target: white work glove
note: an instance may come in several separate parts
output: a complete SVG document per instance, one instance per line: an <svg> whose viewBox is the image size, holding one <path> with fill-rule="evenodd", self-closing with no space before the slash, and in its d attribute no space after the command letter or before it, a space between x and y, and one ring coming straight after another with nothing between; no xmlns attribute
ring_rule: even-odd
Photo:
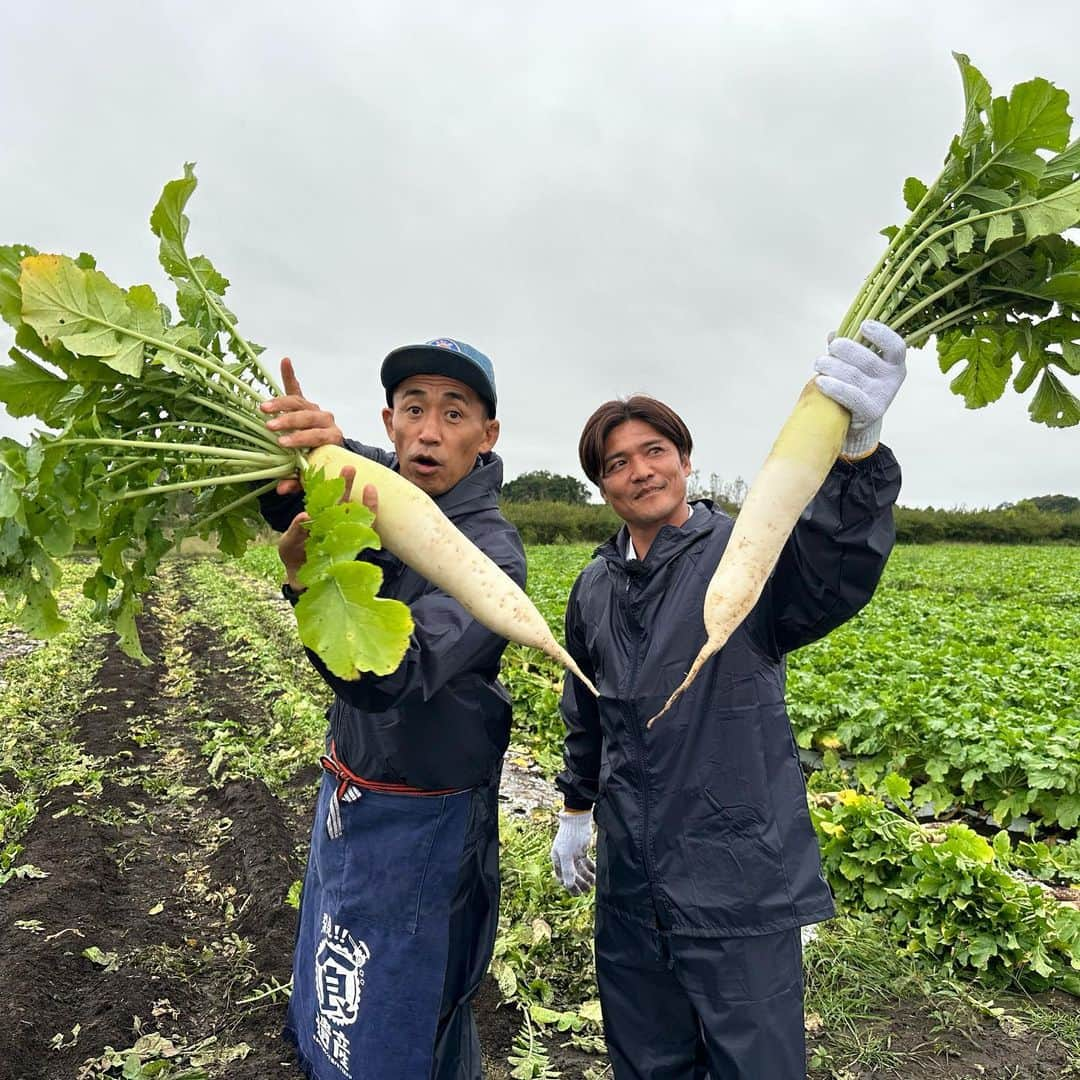
<svg viewBox="0 0 1080 1080"><path fill-rule="evenodd" d="M860 335L876 347L877 352L848 338L830 338L827 352L815 362L814 367L818 374L816 381L821 392L851 412L850 427L841 451L842 455L855 458L871 453L879 441L882 417L895 396L906 376L906 345L902 337L880 322L865 320L860 327Z"/></svg>
<svg viewBox="0 0 1080 1080"><path fill-rule="evenodd" d="M592 833L592 815L589 811L576 813L561 811L558 815L560 823L551 851L551 861L557 878L571 895L582 895L595 885L595 864L587 855Z"/></svg>

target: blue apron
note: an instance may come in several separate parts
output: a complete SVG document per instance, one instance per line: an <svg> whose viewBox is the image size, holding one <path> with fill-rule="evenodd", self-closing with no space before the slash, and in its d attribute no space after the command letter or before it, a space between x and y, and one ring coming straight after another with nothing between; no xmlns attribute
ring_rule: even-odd
<svg viewBox="0 0 1080 1080"><path fill-rule="evenodd" d="M462 857L471 792L430 796L363 791L360 798L339 804L341 835L332 839L327 826L336 786L334 779L324 774L315 817L310 855L304 882L293 968L293 985L284 1034L295 1046L308 1080L421 1080L431 1075L433 1049L448 954L449 913Z"/></svg>

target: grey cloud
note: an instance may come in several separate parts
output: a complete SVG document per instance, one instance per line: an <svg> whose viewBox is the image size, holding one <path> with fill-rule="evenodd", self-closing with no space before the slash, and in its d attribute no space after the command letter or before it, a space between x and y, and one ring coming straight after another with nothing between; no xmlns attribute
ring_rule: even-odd
<svg viewBox="0 0 1080 1080"><path fill-rule="evenodd" d="M536 467L575 473L580 424L599 400L642 389L671 400L693 427L701 472L752 477L830 330L882 248L877 230L904 215L899 189L909 173L931 178L959 122L962 100L949 49L968 51L1000 92L1035 73L1080 90L1074 51L1080 16L1070 2L1028 4L1019 22L1004 3L855 4L555 3L527 8L482 3L147 5L61 1L10 19L0 49L0 84L9 103L0 162L0 237L54 250L93 250L105 271L123 284L147 280L167 297L146 220L158 192L188 158L197 161L201 185L191 205L192 239L234 283L229 297L244 329L273 355L293 355L308 393L335 411L350 434L380 440L378 362L393 344L444 334L464 337L491 354L498 369L508 476ZM886 422L886 437L904 464L906 504L988 505L1046 491L1077 491L1076 434L1035 428L1016 399L973 415L949 394L931 349L911 356L912 376ZM0 414L0 434L27 430Z"/></svg>

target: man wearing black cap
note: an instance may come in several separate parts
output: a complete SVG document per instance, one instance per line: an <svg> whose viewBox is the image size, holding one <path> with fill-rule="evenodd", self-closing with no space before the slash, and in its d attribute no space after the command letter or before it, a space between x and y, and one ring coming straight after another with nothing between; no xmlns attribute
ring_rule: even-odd
<svg viewBox="0 0 1080 1080"><path fill-rule="evenodd" d="M510 725L510 699L496 679L505 642L477 622L463 607L385 551L367 551L360 557L383 568L382 595L410 604L414 635L402 665L390 676L339 680L309 651L312 662L334 691L323 776L302 899L286 1035L296 1046L304 1074L315 1080L378 1076L383 1080L480 1080L480 1047L470 1002L488 966L498 921L498 783ZM525 555L517 532L498 512L503 463L492 451L499 433L494 375L490 359L463 342L443 338L391 351L380 369L387 403L381 414L394 453L346 440L331 414L304 398L289 360L281 363L286 395L262 404L282 446L309 448L334 442L392 468L429 494L457 527L521 586L525 581ZM303 561L304 521L298 481L288 480L263 505L264 517L280 531L286 597L295 603Z"/></svg>

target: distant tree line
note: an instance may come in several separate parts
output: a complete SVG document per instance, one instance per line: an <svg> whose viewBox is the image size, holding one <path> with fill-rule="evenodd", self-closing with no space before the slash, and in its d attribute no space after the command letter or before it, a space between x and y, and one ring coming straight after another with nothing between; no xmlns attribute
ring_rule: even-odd
<svg viewBox="0 0 1080 1080"><path fill-rule="evenodd" d="M1034 497L1017 504L1002 504L999 509L1008 509L1014 506L1023 507L1029 505L1034 506L1037 510L1066 514L1072 513L1080 510L1080 498L1059 494Z"/></svg>
<svg viewBox="0 0 1080 1080"><path fill-rule="evenodd" d="M545 470L539 470L522 474L513 480L503 485L501 496L504 502L524 503L533 502L559 502L585 506L589 500L589 491L585 484L571 476L553 474Z"/></svg>
<svg viewBox="0 0 1080 1080"><path fill-rule="evenodd" d="M1038 543L1080 544L1080 498L1059 494L1039 496L980 510L896 507L895 518L898 542L912 544L951 542L1027 544ZM599 544L614 534L622 523L605 504L589 504L589 489L576 478L540 471L522 475L503 487L501 504L504 514L517 527L526 544L583 542ZM725 482L714 473L705 482L696 470L689 478L688 490L691 498L710 498L735 517L749 487L741 477Z"/></svg>
<svg viewBox="0 0 1080 1080"><path fill-rule="evenodd" d="M938 509L917 509L898 507L895 515L898 542L920 544L940 542L963 542L1020 544L1043 543L1080 543L1080 500L1068 496L1055 495L1038 497L1011 504L1003 504L992 510Z"/></svg>

